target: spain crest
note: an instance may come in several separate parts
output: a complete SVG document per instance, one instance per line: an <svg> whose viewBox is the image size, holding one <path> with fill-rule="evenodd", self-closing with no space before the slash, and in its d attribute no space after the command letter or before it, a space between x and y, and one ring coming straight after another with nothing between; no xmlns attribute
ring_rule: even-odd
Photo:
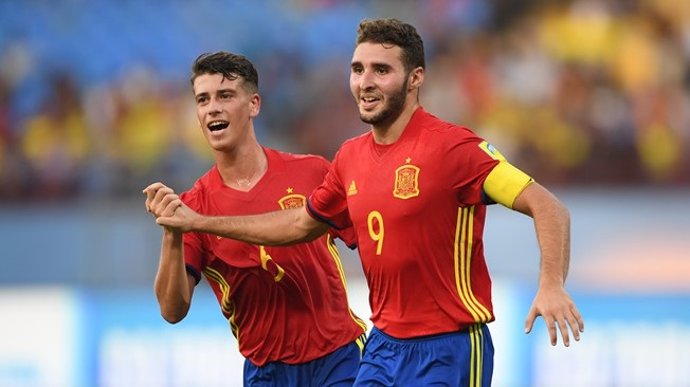
<svg viewBox="0 0 690 387"><path fill-rule="evenodd" d="M417 197L420 193L418 184L419 180L419 175L420 169L416 166L409 164L410 160L406 160L407 164L401 166L396 169L395 184L393 194L395 198L406 199Z"/></svg>
<svg viewBox="0 0 690 387"><path fill-rule="evenodd" d="M306 197L302 195L296 194L290 194L281 198L278 202L282 210L286 209L299 208L304 206L306 202Z"/></svg>

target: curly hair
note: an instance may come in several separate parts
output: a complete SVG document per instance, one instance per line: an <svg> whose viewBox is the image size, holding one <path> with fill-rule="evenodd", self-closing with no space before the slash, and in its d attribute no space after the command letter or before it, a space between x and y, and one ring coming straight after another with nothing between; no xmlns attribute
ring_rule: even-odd
<svg viewBox="0 0 690 387"><path fill-rule="evenodd" d="M425 68L424 47L422 39L413 26L409 24L393 18L382 18L380 19L365 19L359 25L357 35L356 44L358 45L365 42L399 46L402 50L402 60L406 70L409 71L417 67Z"/></svg>

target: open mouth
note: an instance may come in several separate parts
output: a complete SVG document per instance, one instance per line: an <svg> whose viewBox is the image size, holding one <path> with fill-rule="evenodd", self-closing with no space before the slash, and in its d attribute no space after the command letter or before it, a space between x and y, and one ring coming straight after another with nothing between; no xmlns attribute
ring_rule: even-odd
<svg viewBox="0 0 690 387"><path fill-rule="evenodd" d="M228 127L229 126L229 122L225 121L213 121L207 125L208 129L213 132L216 131L222 130Z"/></svg>
<svg viewBox="0 0 690 387"><path fill-rule="evenodd" d="M379 102L379 98L374 97L370 96L362 96L360 100L360 106L365 109L370 109L374 107Z"/></svg>

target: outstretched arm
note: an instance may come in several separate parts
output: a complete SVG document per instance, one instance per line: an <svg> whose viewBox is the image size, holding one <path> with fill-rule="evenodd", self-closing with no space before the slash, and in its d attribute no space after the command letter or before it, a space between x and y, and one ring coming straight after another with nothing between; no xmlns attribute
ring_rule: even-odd
<svg viewBox="0 0 690 387"><path fill-rule="evenodd" d="M207 233L251 243L271 246L280 245L286 245L313 240L324 234L328 230L329 226L312 218L308 213L305 207L276 211L258 215L240 216L205 216L197 213L188 207L173 193L156 193L164 186L160 183L154 183L143 191L149 195L162 196L166 198L167 207L174 210L169 216L157 217L157 224L182 232L193 231Z"/></svg>
<svg viewBox="0 0 690 387"><path fill-rule="evenodd" d="M539 286L525 323L525 333L531 332L536 316L543 316L547 327L552 345L557 345L557 330L560 330L564 345L569 346L570 342L569 338L568 327L577 342L580 337L580 333L584 331L584 324L581 316L575 304L565 290L564 286L569 266L570 248L570 217L567 208L550 192L542 186L535 182L526 187L516 199L512 208L533 218L541 255L541 263L539 279Z"/></svg>
<svg viewBox="0 0 690 387"><path fill-rule="evenodd" d="M154 284L154 289L159 305L161 314L165 320L171 323L176 323L182 320L188 313L196 281L192 275L188 274L185 267L183 251L183 234L176 230L164 227L159 261L159 265ZM157 219L164 216L171 216L175 209L170 203L176 196L171 188L162 186L155 192L143 192L148 195L145 204L147 211Z"/></svg>

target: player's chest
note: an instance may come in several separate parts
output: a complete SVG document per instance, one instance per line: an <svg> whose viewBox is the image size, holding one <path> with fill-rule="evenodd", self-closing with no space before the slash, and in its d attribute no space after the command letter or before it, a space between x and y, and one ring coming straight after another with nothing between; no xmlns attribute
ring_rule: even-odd
<svg viewBox="0 0 690 387"><path fill-rule="evenodd" d="M229 215L241 215L262 213L301 207L306 205L306 199L314 187L314 183L308 183L283 179L255 189L250 192L240 192L229 189L223 189L215 191L209 195L208 207L208 212L212 214Z"/></svg>
<svg viewBox="0 0 690 387"><path fill-rule="evenodd" d="M381 160L369 159L362 160L351 167L343 175L343 184L351 217L356 221L369 218L372 211L382 211L399 217L413 217L420 213L432 211L436 208L453 204L455 200L452 190L450 166L445 166L439 163L439 157L431 155L427 152L401 152Z"/></svg>

